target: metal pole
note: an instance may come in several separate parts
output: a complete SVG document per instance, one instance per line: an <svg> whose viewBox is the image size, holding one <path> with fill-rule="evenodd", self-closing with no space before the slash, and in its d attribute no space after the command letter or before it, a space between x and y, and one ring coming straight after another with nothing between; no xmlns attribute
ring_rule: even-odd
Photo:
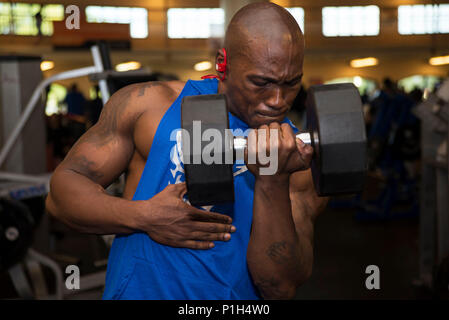
<svg viewBox="0 0 449 320"><path fill-rule="evenodd" d="M15 182L36 183L48 183L50 179L50 174L36 175L20 174L16 173L4 172L0 171L0 180L15 181Z"/></svg>
<svg viewBox="0 0 449 320"><path fill-rule="evenodd" d="M56 282L55 289L55 296L57 300L62 300L63 298L63 289L64 281L63 274L60 267L56 262L44 255L32 249L29 249L27 253L27 258L35 260L45 266L46 266L52 270L55 276L55 284Z"/></svg>
<svg viewBox="0 0 449 320"><path fill-rule="evenodd" d="M102 72L104 71L104 67L102 62L101 57L100 51L98 45L95 45L91 47L91 51L95 67L96 67L98 71L96 72ZM103 105L105 105L108 100L109 100L110 96L109 90L107 85L107 81L104 79L100 80L99 81L99 86L101 93Z"/></svg>
<svg viewBox="0 0 449 320"><path fill-rule="evenodd" d="M96 66L92 66L68 71L60 73L41 81L34 91L25 108L18 122L7 139L0 153L0 167L3 165L8 155L15 143L17 139L24 127L26 123L33 111L38 101L42 91L50 84L55 81L80 77L88 75L92 73L101 72Z"/></svg>

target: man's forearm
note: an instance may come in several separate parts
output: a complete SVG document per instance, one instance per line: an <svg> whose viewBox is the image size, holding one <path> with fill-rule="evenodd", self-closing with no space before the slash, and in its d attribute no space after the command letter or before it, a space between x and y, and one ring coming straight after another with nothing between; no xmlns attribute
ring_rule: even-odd
<svg viewBox="0 0 449 320"><path fill-rule="evenodd" d="M51 185L50 192L46 200L46 207L48 212L68 225L78 231L86 233L103 234L130 233L138 229L139 206L141 202L128 200L108 195L100 185L96 184L86 177L70 170L61 169L56 171L51 180Z"/></svg>
<svg viewBox="0 0 449 320"><path fill-rule="evenodd" d="M256 180L255 188L252 229L247 254L249 269L256 285L264 298L292 298L296 291L297 286L305 280L310 274L313 255L312 244L309 233L298 236L292 214L291 199L290 201L288 176L280 179L264 177Z"/></svg>

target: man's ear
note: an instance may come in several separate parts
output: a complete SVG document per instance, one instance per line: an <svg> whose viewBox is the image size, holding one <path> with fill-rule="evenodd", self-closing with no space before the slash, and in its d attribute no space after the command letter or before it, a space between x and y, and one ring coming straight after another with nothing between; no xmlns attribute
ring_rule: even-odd
<svg viewBox="0 0 449 320"><path fill-rule="evenodd" d="M222 48L217 51L215 62L215 64L216 70L219 77L222 81L225 79L226 75L227 61L226 50L223 48Z"/></svg>

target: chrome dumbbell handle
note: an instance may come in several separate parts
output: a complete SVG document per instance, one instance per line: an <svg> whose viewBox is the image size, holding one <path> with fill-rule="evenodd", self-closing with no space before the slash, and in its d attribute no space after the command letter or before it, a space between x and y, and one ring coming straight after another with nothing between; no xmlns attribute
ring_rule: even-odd
<svg viewBox="0 0 449 320"><path fill-rule="evenodd" d="M233 149L238 158L241 158L240 154L241 155L243 156L245 148L247 147L247 138L243 136L235 136L233 140ZM312 145L312 135L308 132L301 132L296 135L296 138L298 138L304 142L305 144ZM315 140L316 142L317 138L315 135Z"/></svg>

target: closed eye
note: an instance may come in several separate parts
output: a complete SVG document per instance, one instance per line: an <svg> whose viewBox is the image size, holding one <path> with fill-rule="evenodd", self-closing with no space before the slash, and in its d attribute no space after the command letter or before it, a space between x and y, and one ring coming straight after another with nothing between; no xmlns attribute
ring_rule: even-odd
<svg viewBox="0 0 449 320"><path fill-rule="evenodd" d="M287 85L290 86L294 86L298 84L301 80L301 77L298 77L296 78L286 82Z"/></svg>
<svg viewBox="0 0 449 320"><path fill-rule="evenodd" d="M268 85L269 82L264 80L252 80L253 84L256 84L254 85L262 87Z"/></svg>
<svg viewBox="0 0 449 320"><path fill-rule="evenodd" d="M269 78L271 77L257 76L251 76L247 79L251 80L249 81L256 86L260 87L264 87L270 84L275 82L275 79Z"/></svg>

